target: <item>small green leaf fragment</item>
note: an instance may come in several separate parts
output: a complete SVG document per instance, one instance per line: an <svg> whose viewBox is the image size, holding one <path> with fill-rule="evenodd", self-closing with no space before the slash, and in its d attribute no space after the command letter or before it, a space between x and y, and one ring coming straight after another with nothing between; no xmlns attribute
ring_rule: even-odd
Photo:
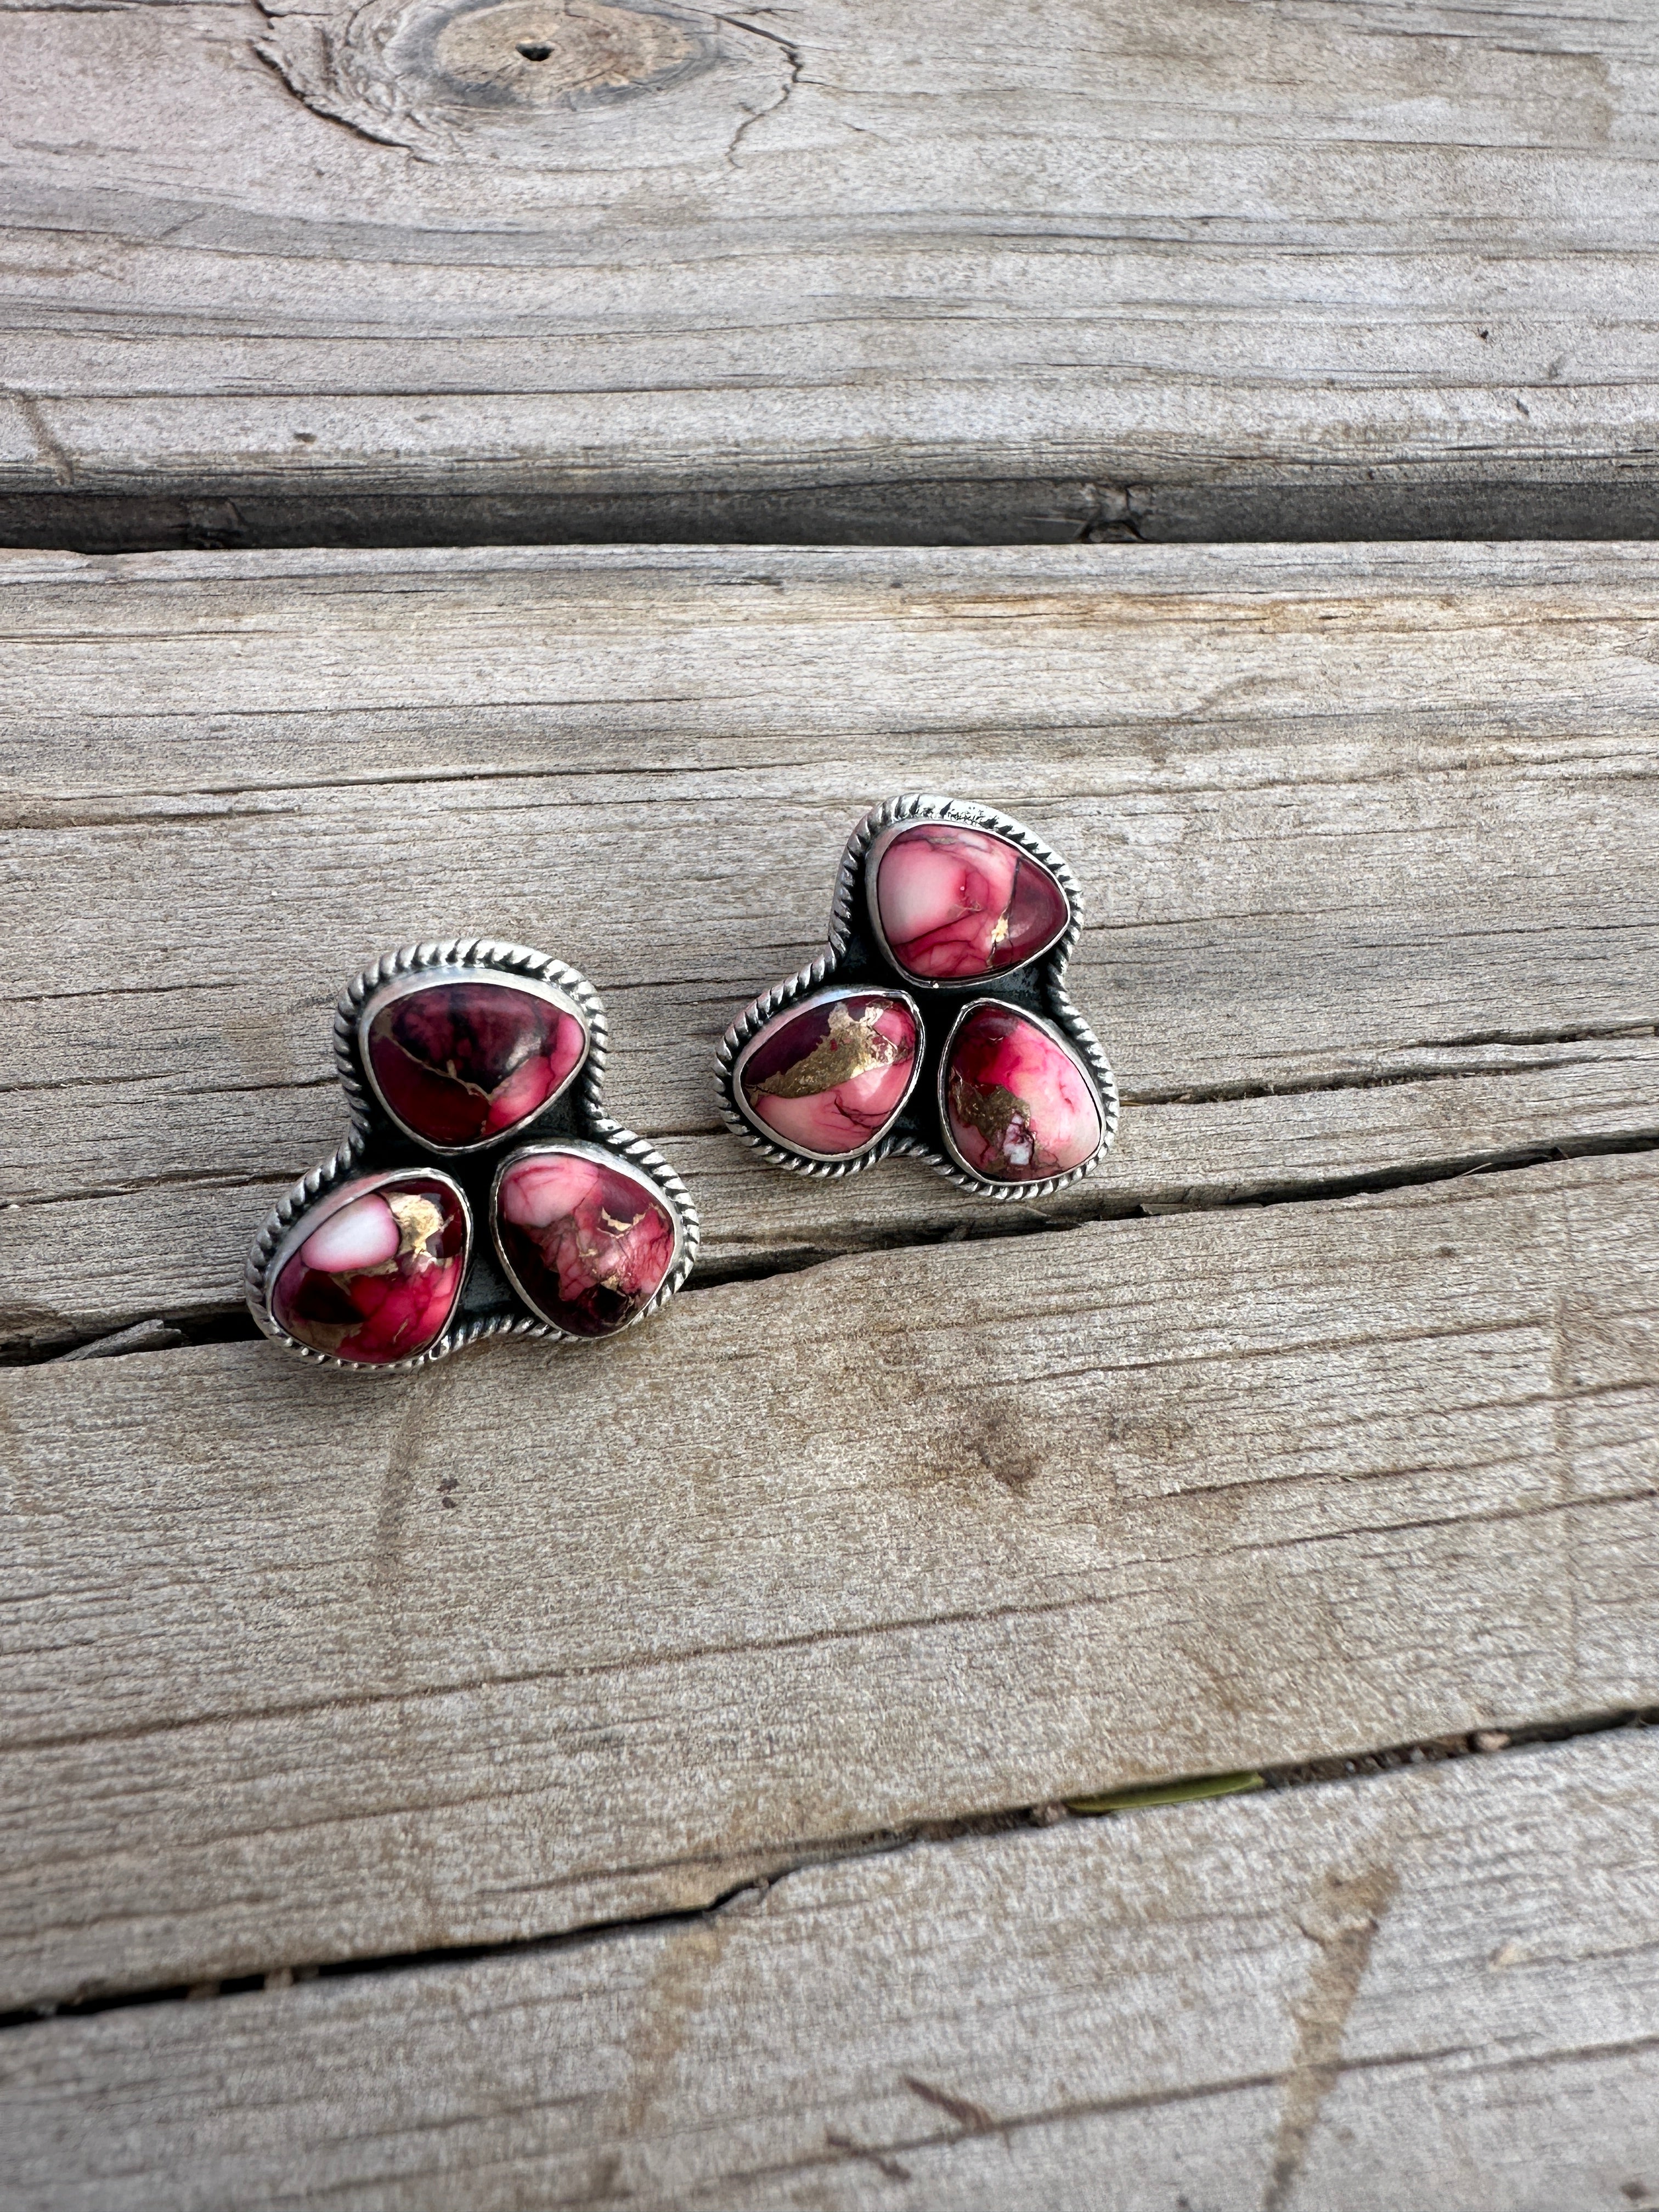
<svg viewBox="0 0 1659 2212"><path fill-rule="evenodd" d="M1079 1814L1102 1814L1139 1808L1204 1800L1255 1790L1265 1786L1263 1775L1254 1771L1238 1771L1180 1780L1166 1784L1133 1787L1092 1796L1066 1801L1068 1811Z"/></svg>

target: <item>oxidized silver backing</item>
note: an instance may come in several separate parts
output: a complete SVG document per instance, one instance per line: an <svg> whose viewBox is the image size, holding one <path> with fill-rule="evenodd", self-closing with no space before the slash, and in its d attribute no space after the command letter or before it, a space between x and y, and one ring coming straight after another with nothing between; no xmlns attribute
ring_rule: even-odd
<svg viewBox="0 0 1659 2212"><path fill-rule="evenodd" d="M522 1149L545 1115L562 1100L571 1100L580 1135L543 1138L546 1145L614 1158L651 1178L662 1191L677 1226L676 1255L658 1292L623 1328L631 1328L657 1311L682 1286L695 1266L701 1235L698 1212L678 1174L650 1143L604 1113L603 1097L608 1031L603 1000L585 975L545 953L507 941L473 938L422 943L386 956L352 980L338 1002L334 1022L335 1064L351 1115L351 1131L332 1158L297 1182L272 1210L255 1237L244 1275L246 1302L260 1330L313 1364L356 1374L392 1374L428 1365L467 1346L505 1334L593 1343L605 1339L574 1339L527 1310L508 1276L510 1306L461 1317L429 1346L409 1359L377 1365L339 1359L298 1342L273 1319L269 1301L277 1267L295 1245L301 1217L349 1177L425 1171L453 1182L441 1164L459 1152L410 1138L385 1108L368 1078L360 1044L365 1006L401 978L412 988L447 975L493 973L565 1005L585 1026L587 1054L569 1081L533 1115L483 1146L463 1148L469 1156ZM462 1191L468 1218L467 1277L479 1243L475 1207ZM407 1156L381 1167L374 1158L390 1144Z"/></svg>
<svg viewBox="0 0 1659 2212"><path fill-rule="evenodd" d="M895 798L872 809L848 839L834 890L829 938L824 951L792 977L753 1000L727 1030L716 1053L721 1115L733 1136L775 1165L801 1175L831 1177L856 1173L893 1154L916 1157L959 1188L1002 1202L1046 1197L1093 1172L1115 1139L1119 1114L1117 1086L1104 1053L1065 989L1064 972L1081 933L1082 899L1077 880L1063 858L1022 823L986 805L919 793ZM1069 1044L1095 1085L1101 1106L1102 1139L1092 1158L1061 1175L1031 1182L996 1182L980 1176L921 1135L891 1130L856 1155L829 1160L810 1157L758 1132L739 1102L734 1074L739 1055L763 1027L786 1008L818 992L835 978L853 939L854 908L873 846L896 829L932 818L989 831L1017 846L1054 875L1067 902L1069 921L1046 951L999 974L945 988L983 997L1026 975L1033 978L1050 1026ZM918 982L896 963L871 921L878 957L891 975L864 975L848 989L909 991Z"/></svg>

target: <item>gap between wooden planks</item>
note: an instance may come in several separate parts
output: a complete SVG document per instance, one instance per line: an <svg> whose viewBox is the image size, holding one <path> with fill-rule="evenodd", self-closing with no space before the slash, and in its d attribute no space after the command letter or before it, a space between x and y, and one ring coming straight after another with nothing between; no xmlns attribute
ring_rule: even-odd
<svg viewBox="0 0 1659 2212"><path fill-rule="evenodd" d="M0 2104L15 2133L9 2180L15 2212L148 2212L306 2203L414 2212L462 2192L474 2212L535 2204L849 2211L946 2205L964 2212L1141 2212L1151 2204L1376 2212L1454 2202L1462 2212L1594 2212L1651 2203L1659 2159L1659 1929L1655 1737L1627 1732L1353 1784L959 1841L799 1870L706 1917L514 1955L47 2022L0 2036Z"/></svg>
<svg viewBox="0 0 1659 2212"><path fill-rule="evenodd" d="M1438 547L952 552L528 551L149 556L110 562L15 554L0 565L5 918L15 969L0 1139L0 1339L12 1352L58 1349L157 1314L198 1319L235 1312L246 1243L275 1194L334 1146L344 1125L328 1045L333 997L356 968L403 941L472 928L546 945L592 975L611 1006L611 1106L661 1144L691 1181L708 1229L705 1278L796 1266L841 1251L1180 1205L1328 1192L1653 1139L1659 1131L1659 836L1652 672L1659 644L1659 552L1645 547ZM1000 803L1060 845L1084 881L1089 923L1071 975L1131 1102L1104 1172L1047 1207L988 1210L905 1162L829 1187L758 1170L716 1124L712 1045L740 1004L818 949L843 838L872 800L922 787Z"/></svg>
<svg viewBox="0 0 1659 2212"><path fill-rule="evenodd" d="M874 1832L1112 1786L1659 1703L1658 1156L1516 1170L1370 1197L1082 1226L1068 1233L860 1257L690 1297L594 1361L507 1344L378 1389L249 1343L15 1370L0 1379L9 1464L3 1532L5 1734L0 1747L0 2004L532 1935L708 1901L750 1876Z"/></svg>
<svg viewBox="0 0 1659 2212"><path fill-rule="evenodd" d="M1008 23L992 0L797 0L785 18L618 5L469 8L450 0L0 9L7 359L0 410L0 532L12 544L131 546L646 538L964 543L1125 538L1651 535L1656 528L1654 257L1659 240L1659 33L1652 9L1594 0L1558 15L1518 1L1315 6L1304 0L1060 0Z"/></svg>

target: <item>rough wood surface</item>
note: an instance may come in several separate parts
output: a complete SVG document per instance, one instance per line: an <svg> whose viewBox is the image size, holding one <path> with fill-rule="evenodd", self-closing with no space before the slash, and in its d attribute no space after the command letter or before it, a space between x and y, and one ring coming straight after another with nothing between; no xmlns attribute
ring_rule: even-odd
<svg viewBox="0 0 1659 2212"><path fill-rule="evenodd" d="M9 2127L9 2202L17 2212L159 2212L311 2204L409 2212L463 2198L477 2212L534 2205L1033 2212L1140 2212L1182 2206L1290 2212L1395 2212L1404 2204L1479 2212L1607 2212L1653 2203L1659 2145L1659 1749L1644 1731L1275 1796L1019 1832L804 1869L708 1917L526 1954L48 2022L0 2037L0 2107Z"/></svg>
<svg viewBox="0 0 1659 2212"><path fill-rule="evenodd" d="M1053 1205L1054 1218L1363 1184L1659 1133L1659 814L1653 667L1659 647L1659 554L1644 548L1398 548L844 553L532 552L143 556L114 563L17 553L0 566L4 870L0 901L13 967L0 1147L0 1340L48 1347L150 1318L233 1310L250 1231L279 1188L332 1148L343 1124L328 1048L333 997L358 965L407 939L478 927L548 946L594 977L614 1016L613 1103L691 1178L714 1271L756 1273L842 1249L1010 1225L908 1163L826 1188L757 1168L716 1123L712 1045L738 1006L820 945L841 843L866 805L903 787L952 789L1008 806L1065 850L1085 884L1088 924L1072 977L1131 1102L1107 1170Z"/></svg>
<svg viewBox="0 0 1659 2212"><path fill-rule="evenodd" d="M801 1273L686 1293L656 1323L589 1360L531 1344L489 1347L382 1389L245 1343L13 1370L0 1379L6 1437L0 1799L0 2004L547 1931L714 1898L750 1873L879 1830L1127 1784L1659 1702L1659 1155L1566 1163L1361 1198L1084 1225L1066 1233L845 1258Z"/></svg>
<svg viewBox="0 0 1659 2212"><path fill-rule="evenodd" d="M1056 540L1085 536L1651 535L1659 457L1653 282L1659 236L1659 16L1618 0L1541 10L1526 0L1064 0L1011 17L988 1L805 0L784 11L703 12L641 0L310 0L0 8L6 362L0 416L0 527L10 543L82 545L454 542L515 538Z"/></svg>

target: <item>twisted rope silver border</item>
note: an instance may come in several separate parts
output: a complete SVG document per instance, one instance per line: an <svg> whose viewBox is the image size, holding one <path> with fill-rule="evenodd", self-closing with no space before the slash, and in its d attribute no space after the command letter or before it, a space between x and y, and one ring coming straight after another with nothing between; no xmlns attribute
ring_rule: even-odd
<svg viewBox="0 0 1659 2212"><path fill-rule="evenodd" d="M405 945L362 972L345 988L337 1006L333 1030L336 1066L351 1117L351 1132L331 1158L298 1181L275 1206L256 1235L245 1269L246 1299L260 1331L313 1365L358 1375L404 1373L428 1365L474 1344L504 1334L588 1343L529 1314L480 1316L451 1328L422 1352L408 1359L377 1366L343 1360L303 1345L280 1327L270 1311L268 1273L272 1257L294 1221L313 1202L360 1168L375 1110L358 1054L357 1023L363 1004L386 981L432 968L480 969L544 980L564 990L580 1008L588 1029L588 1053L574 1095L584 1135L628 1160L657 1182L682 1224L683 1246L680 1258L652 1298L611 1336L622 1334L657 1312L689 1278L701 1244L699 1212L678 1173L649 1142L603 1112L603 1095L609 1030L603 1000L586 976L549 954L504 940L469 937ZM474 1242L489 1229L473 1220ZM433 1165L445 1167L445 1158L434 1154Z"/></svg>
<svg viewBox="0 0 1659 2212"><path fill-rule="evenodd" d="M791 977L754 1000L726 1030L715 1053L721 1117L734 1137L771 1164L797 1175L834 1178L858 1173L895 1154L916 1158L960 1189L1000 1202L1044 1198L1094 1172L1115 1139L1121 1110L1115 1079L1101 1046L1064 988L1065 970L1082 929L1082 894L1075 877L1063 857L1018 821L988 806L930 793L902 794L872 808L852 834L843 853L834 890L829 938L823 952ZM1092 1158L1060 1175L1034 1182L998 1182L977 1176L916 1137L892 1134L852 1160L811 1162L758 1135L735 1103L734 1064L737 1054L759 1029L789 1005L817 991L834 976L850 941L854 904L863 863L874 840L891 825L925 819L948 820L994 832L1014 844L1053 874L1068 902L1069 925L1036 966L1050 1017L1074 1043L1098 1091L1102 1107L1102 1139Z"/></svg>
<svg viewBox="0 0 1659 2212"><path fill-rule="evenodd" d="M589 1046L577 1089L584 1115L601 1115L608 1037L607 1017L599 994L582 974L546 953L504 940L473 937L410 945L385 957L356 977L343 992L336 1009L333 1031L336 1066L356 1130L367 1133L375 1112L374 1102L359 1057L358 1024L364 1003L387 983L405 975L435 968L481 968L545 981L564 991L577 1005L588 1030Z"/></svg>

